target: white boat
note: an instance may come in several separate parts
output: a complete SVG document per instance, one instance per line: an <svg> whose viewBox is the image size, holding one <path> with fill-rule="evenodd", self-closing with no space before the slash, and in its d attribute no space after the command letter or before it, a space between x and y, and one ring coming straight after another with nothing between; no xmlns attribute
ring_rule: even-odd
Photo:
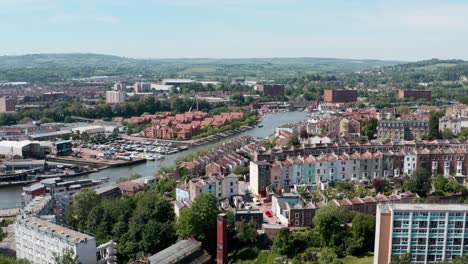
<svg viewBox="0 0 468 264"><path fill-rule="evenodd" d="M145 156L146 160L153 161L155 160L155 157L152 155L147 155Z"/></svg>
<svg viewBox="0 0 468 264"><path fill-rule="evenodd" d="M159 160L163 160L165 157L163 155L159 155L155 157L157 158L155 159Z"/></svg>

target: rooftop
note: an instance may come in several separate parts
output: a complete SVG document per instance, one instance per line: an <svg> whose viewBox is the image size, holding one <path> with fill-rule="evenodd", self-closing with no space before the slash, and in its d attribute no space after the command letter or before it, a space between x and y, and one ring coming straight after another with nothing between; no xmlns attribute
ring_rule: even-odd
<svg viewBox="0 0 468 264"><path fill-rule="evenodd" d="M166 264L177 263L182 260L188 256L201 249L201 243L191 238L186 240L182 240L171 246L150 257L149 258L150 263Z"/></svg>
<svg viewBox="0 0 468 264"><path fill-rule="evenodd" d="M44 232L53 236L59 237L61 239L69 241L69 242L77 244L89 240L94 240L94 237L81 233L53 223L40 219L36 217L29 217L22 220L22 218L17 220L18 224L27 226L35 230L39 230Z"/></svg>
<svg viewBox="0 0 468 264"><path fill-rule="evenodd" d="M468 211L468 204L415 204L403 203L399 203L397 204L393 204L389 205L392 210L395 211Z"/></svg>

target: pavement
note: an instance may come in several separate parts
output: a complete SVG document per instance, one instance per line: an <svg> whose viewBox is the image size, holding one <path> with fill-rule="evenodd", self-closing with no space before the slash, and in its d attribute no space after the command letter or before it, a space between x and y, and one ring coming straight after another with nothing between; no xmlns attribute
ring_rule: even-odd
<svg viewBox="0 0 468 264"><path fill-rule="evenodd" d="M11 208L9 209L1 209L0 212L0 217L4 217L15 216L19 214L20 212L20 208Z"/></svg>
<svg viewBox="0 0 468 264"><path fill-rule="evenodd" d="M6 233L6 237L0 242L0 255L2 255L14 257L16 256L16 248L15 233L14 235L15 229L14 224L12 224L6 227L2 227L3 232Z"/></svg>

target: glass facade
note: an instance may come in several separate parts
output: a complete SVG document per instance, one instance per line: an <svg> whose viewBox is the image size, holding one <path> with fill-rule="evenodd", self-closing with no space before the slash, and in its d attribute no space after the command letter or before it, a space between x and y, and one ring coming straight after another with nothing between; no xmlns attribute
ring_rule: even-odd
<svg viewBox="0 0 468 264"><path fill-rule="evenodd" d="M403 254L410 251L413 263L421 264L426 263L435 263L444 260L451 260L455 257L468 254L468 220L466 211L416 211L394 210L393 213L391 252L392 254Z"/></svg>

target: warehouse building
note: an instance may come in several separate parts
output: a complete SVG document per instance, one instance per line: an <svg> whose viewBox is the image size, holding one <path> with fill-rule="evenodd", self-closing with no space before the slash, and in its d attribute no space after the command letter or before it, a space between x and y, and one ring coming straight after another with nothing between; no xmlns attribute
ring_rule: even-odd
<svg viewBox="0 0 468 264"><path fill-rule="evenodd" d="M44 147L40 143L36 141L23 140L21 141L0 141L0 156L8 158L14 157L21 158L43 158L45 155Z"/></svg>

